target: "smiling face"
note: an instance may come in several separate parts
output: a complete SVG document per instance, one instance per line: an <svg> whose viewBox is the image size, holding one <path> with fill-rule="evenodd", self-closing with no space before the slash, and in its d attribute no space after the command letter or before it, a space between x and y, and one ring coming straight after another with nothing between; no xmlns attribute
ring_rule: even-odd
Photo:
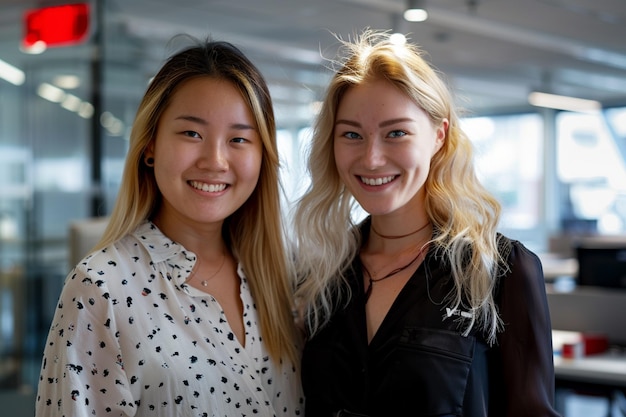
<svg viewBox="0 0 626 417"><path fill-rule="evenodd" d="M259 178L262 158L262 142L252 113L240 93L233 84L228 81L207 77L190 79L179 86L159 121L155 139L144 154L154 158L154 172L157 184L162 197L162 203L155 217L160 227L166 229L184 224L196 228L210 223L219 226L246 201L255 188Z"/></svg>
<svg viewBox="0 0 626 417"><path fill-rule="evenodd" d="M407 96L389 81L377 79L349 88L343 96L337 109L334 131L334 155L338 172L343 182L365 211L373 215L400 214L424 210L424 184L428 176L431 158L442 147L448 123L445 119L441 126L434 127L426 113Z"/></svg>

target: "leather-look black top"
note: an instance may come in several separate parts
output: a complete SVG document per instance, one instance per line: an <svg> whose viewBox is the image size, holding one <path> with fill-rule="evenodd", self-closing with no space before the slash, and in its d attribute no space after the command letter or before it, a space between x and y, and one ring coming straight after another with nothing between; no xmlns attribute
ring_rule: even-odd
<svg viewBox="0 0 626 417"><path fill-rule="evenodd" d="M353 273L349 279L353 297L346 308L338 311L327 326L307 342L303 355L302 374L307 417L331 417L341 410L347 410L354 414L375 417L403 416L528 417L559 416L553 409L554 375L550 320L542 268L538 257L518 242L503 238L510 250L508 261L510 270L500 278L495 294L504 327L495 344L490 347L476 325L467 337L461 334L471 316L465 311L450 312L444 299L453 287L450 270L432 249L399 294L369 345L367 338L362 267L358 257L353 262Z"/></svg>

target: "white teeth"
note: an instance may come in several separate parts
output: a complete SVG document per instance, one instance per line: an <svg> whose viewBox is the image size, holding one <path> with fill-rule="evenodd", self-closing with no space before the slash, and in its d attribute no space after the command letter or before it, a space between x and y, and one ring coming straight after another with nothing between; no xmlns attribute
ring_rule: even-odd
<svg viewBox="0 0 626 417"><path fill-rule="evenodd" d="M385 184L391 181L395 178L395 176L391 176L380 178L378 178L372 179L361 176L360 178L363 183L373 186Z"/></svg>
<svg viewBox="0 0 626 417"><path fill-rule="evenodd" d="M226 188L226 184L209 184L197 181L190 181L190 183L194 188L207 192L217 192L222 191Z"/></svg>

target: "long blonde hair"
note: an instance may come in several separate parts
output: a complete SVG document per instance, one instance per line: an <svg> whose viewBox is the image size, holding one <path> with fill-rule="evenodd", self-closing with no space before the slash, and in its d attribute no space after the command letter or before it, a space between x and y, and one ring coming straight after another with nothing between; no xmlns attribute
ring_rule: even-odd
<svg viewBox="0 0 626 417"><path fill-rule="evenodd" d="M331 80L319 114L315 122L308 163L312 183L297 204L294 219L298 250L298 271L299 285L296 296L302 306L309 333L313 334L324 326L339 303L347 301L350 296L345 280L345 275L361 244L361 237L351 215L354 199L341 181L335 165L333 146L333 134L337 108L345 92L351 87L376 78L383 78L394 84L427 113L434 126L440 125L444 119L449 119L449 126L443 146L431 160L430 174L424 186L426 210L436 232L432 243L450 264L456 291L448 296L451 307L468 304L492 343L501 325L496 306L492 295L501 261L497 245L496 229L500 214L500 204L480 183L475 174L472 145L469 139L459 126L459 120L448 88L436 70L427 63L418 47L408 42L401 45L392 42L387 32L366 30L351 41L340 40L344 54L333 63L339 66Z"/></svg>
<svg viewBox="0 0 626 417"><path fill-rule="evenodd" d="M296 346L298 334L294 324L292 300L293 288L290 257L286 257L286 252L281 205L281 188L279 176L279 159L276 141L276 128L271 98L265 80L257 68L234 46L226 42L200 42L177 53L169 58L151 82L139 106L130 137L130 146L126 159L120 190L106 230L96 249L105 247L132 232L141 223L152 216L159 208L161 197L153 172L144 162L144 152L155 137L159 120L178 87L187 80L199 77L210 77L227 80L238 88L252 111L263 143L262 160L259 182L247 201L223 223L223 236L245 271L259 313L261 333L271 355L275 360L288 359L297 365L299 356Z"/></svg>

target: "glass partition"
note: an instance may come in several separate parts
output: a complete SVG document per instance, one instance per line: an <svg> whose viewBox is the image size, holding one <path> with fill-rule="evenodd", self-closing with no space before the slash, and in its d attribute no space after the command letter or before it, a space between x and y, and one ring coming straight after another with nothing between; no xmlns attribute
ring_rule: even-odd
<svg viewBox="0 0 626 417"><path fill-rule="evenodd" d="M557 174L564 191L560 206L563 230L588 234L618 234L626 232L626 145L623 141L626 137L626 108L615 108L595 113L559 113L556 118L557 136Z"/></svg>
<svg viewBox="0 0 626 417"><path fill-rule="evenodd" d="M502 218L500 224L501 231L511 237L521 240L530 247L541 250L545 245L543 210L543 169L544 145L543 122L540 114L519 114L512 115L464 118L461 125L474 144L476 155L476 165L479 179L496 197L502 205Z"/></svg>

